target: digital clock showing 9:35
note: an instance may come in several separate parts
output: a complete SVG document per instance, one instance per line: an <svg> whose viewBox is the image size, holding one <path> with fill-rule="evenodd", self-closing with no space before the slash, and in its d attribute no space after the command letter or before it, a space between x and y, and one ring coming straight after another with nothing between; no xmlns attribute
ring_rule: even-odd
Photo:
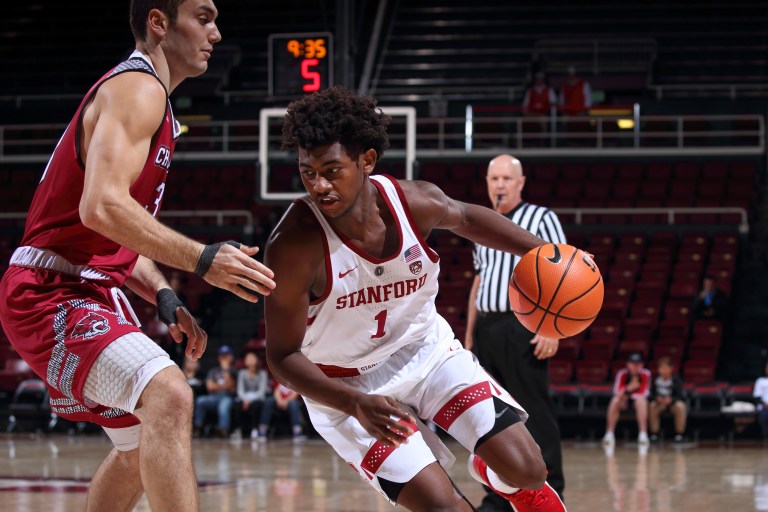
<svg viewBox="0 0 768 512"><path fill-rule="evenodd" d="M316 33L295 33L273 34L268 37L269 51L269 95L277 97L294 97L314 92L333 85L333 45L332 34L325 32Z"/></svg>

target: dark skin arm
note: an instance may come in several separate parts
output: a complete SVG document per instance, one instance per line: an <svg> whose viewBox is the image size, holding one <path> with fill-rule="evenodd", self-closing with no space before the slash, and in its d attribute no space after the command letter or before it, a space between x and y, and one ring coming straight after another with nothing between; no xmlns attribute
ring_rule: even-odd
<svg viewBox="0 0 768 512"><path fill-rule="evenodd" d="M304 205L292 205L268 241L265 264L279 276L280 286L272 292L265 302L265 313L267 320L267 360L276 377L287 386L300 394L356 417L369 433L386 444L397 445L404 441L407 431L401 429L390 416L412 420L396 401L388 397L361 393L345 385L337 379L330 379L299 351L305 334L310 292L319 297L325 288L325 265L322 241L317 225ZM449 199L438 187L425 182L402 182L403 189L419 231L426 237L432 229L446 229L483 245L521 255L545 242L490 209ZM379 196L379 209L386 211L386 207Z"/></svg>
<svg viewBox="0 0 768 512"><path fill-rule="evenodd" d="M416 223L424 238L434 229L446 229L473 242L495 249L521 256L536 247L546 244L544 240L521 228L507 218L488 208L482 206L461 202L448 197L436 186L430 183L421 181L399 181Z"/></svg>
<svg viewBox="0 0 768 512"><path fill-rule="evenodd" d="M266 265L274 264L275 276L282 276L280 286L273 291L265 302L265 316L267 320L267 361L276 378L299 394L355 417L367 431L379 441L390 446L396 446L405 441L411 431L399 425L390 416L414 421L393 398L362 393L344 384L338 379L330 379L300 351L306 328L310 291L319 297L325 286L325 264L322 241L317 225L309 216L306 206L293 204L271 236L265 253Z"/></svg>

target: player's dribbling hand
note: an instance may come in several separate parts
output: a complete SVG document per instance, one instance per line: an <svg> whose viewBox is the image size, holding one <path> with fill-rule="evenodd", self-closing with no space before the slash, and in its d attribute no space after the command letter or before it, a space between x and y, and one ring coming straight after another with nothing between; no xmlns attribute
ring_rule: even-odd
<svg viewBox="0 0 768 512"><path fill-rule="evenodd" d="M394 399L380 395L371 395L363 394L355 406L355 416L364 428L374 437L386 446L396 447L406 442L409 436L416 432L418 428L414 420L408 412L404 411Z"/></svg>
<svg viewBox="0 0 768 512"><path fill-rule="evenodd" d="M207 345L207 333L200 327L195 319L185 307L176 307L176 323L170 323L168 326L170 333L175 342L180 343L184 340L185 333L188 341L184 355L196 360L200 358L204 352Z"/></svg>
<svg viewBox="0 0 768 512"><path fill-rule="evenodd" d="M224 243L219 249L209 269L203 277L210 284L229 291L238 296L250 302L258 302L258 297L254 294L269 295L270 291L275 288L274 273L266 266L251 257L259 253L259 248L242 245L238 248Z"/></svg>

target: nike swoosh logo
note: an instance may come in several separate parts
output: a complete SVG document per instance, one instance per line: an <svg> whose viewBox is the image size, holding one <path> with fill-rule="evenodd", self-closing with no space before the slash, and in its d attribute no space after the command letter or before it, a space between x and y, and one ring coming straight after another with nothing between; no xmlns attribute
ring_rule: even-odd
<svg viewBox="0 0 768 512"><path fill-rule="evenodd" d="M343 272L339 272L338 276L339 278L343 278L347 275L353 271L358 267L356 265L355 267L347 271Z"/></svg>
<svg viewBox="0 0 768 512"><path fill-rule="evenodd" d="M505 414L508 410L509 409L505 407L503 410L496 414L495 415L496 419L501 418L501 416Z"/></svg>
<svg viewBox="0 0 768 512"><path fill-rule="evenodd" d="M559 263L561 260L561 253L559 248L556 244L552 244L552 245L554 249L554 253L553 257L549 258L545 258L549 261L555 264Z"/></svg>

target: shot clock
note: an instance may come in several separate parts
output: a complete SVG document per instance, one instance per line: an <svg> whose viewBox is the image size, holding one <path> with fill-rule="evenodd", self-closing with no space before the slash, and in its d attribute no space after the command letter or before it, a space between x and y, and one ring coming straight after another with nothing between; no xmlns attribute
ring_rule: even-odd
<svg viewBox="0 0 768 512"><path fill-rule="evenodd" d="M325 32L316 33L299 33L271 34L268 39L269 49L269 77L268 84L270 96L280 97L282 96L295 97L329 87L333 84L333 45L332 34Z"/></svg>

